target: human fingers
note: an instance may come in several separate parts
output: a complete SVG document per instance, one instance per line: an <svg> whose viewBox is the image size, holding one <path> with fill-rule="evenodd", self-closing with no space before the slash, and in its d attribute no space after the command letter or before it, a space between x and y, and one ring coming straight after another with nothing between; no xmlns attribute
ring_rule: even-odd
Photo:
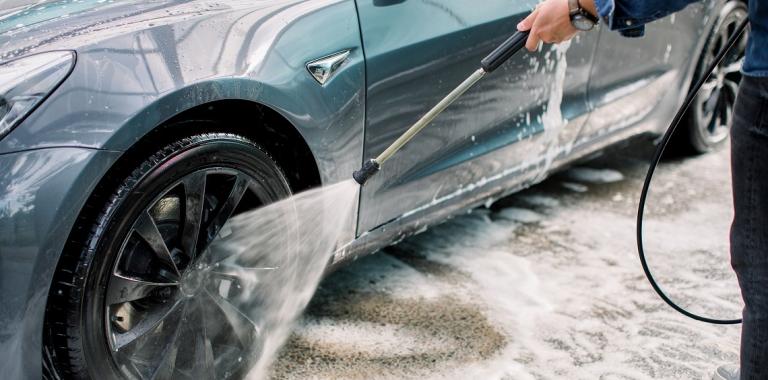
<svg viewBox="0 0 768 380"><path fill-rule="evenodd" d="M527 16L527 17L517 24L517 27L518 31L529 31L532 27L535 21L538 16L539 9L537 7L532 13Z"/></svg>
<svg viewBox="0 0 768 380"><path fill-rule="evenodd" d="M530 31L528 38L526 42L526 47L531 53L537 50L540 42L539 29L535 23L534 23Z"/></svg>

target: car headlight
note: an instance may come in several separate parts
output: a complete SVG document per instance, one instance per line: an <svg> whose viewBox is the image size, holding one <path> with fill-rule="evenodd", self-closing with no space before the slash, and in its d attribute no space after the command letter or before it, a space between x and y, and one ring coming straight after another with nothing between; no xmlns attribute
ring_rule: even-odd
<svg viewBox="0 0 768 380"><path fill-rule="evenodd" d="M4 137L41 103L66 78L73 68L75 60L75 53L68 51L55 51L35 54L0 64L0 140Z"/></svg>

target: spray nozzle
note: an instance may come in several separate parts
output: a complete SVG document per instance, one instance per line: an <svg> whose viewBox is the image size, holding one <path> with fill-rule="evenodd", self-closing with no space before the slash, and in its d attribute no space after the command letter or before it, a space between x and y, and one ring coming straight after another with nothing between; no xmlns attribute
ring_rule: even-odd
<svg viewBox="0 0 768 380"><path fill-rule="evenodd" d="M375 159L371 159L366 161L360 170L354 172L353 177L358 184L363 185L372 177L379 172L381 166Z"/></svg>

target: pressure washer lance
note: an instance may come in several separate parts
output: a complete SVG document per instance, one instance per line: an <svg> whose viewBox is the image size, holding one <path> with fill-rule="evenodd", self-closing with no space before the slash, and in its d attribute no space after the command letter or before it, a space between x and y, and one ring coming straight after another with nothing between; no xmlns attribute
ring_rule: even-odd
<svg viewBox="0 0 768 380"><path fill-rule="evenodd" d="M354 172L353 177L358 184L363 185L381 169L382 165L388 160L427 126L439 115L479 81L487 74L493 72L513 56L525 45L529 32L518 32L504 42L491 53L481 61L481 67L471 75L412 126L390 146L377 157L366 161L360 170Z"/></svg>

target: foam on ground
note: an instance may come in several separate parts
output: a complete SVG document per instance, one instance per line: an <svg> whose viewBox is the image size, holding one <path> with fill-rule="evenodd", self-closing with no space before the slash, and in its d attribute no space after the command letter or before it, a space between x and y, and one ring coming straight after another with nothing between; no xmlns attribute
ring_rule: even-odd
<svg viewBox="0 0 768 380"><path fill-rule="evenodd" d="M608 379L709 378L716 365L736 360L740 328L707 325L690 321L668 308L656 297L643 277L635 252L633 203L646 168L616 160L607 169L628 174L619 182L592 184L589 192L575 193L562 189L556 178L500 204L514 204L512 208L482 209L455 218L345 269L326 280L303 321L313 332L300 329L284 352L274 372L274 378L369 379ZM696 311L719 317L736 317L740 307L737 285L728 264L727 235L730 212L727 151L665 166L659 168L659 183L671 182L678 185L658 188L649 198L648 251L655 273L673 297ZM687 191L707 184L708 193L691 200ZM629 206L611 200L615 194L632 194ZM671 196L675 203L687 202L685 207L671 209L660 200ZM560 202L528 202L532 197L557 198ZM525 220L520 215L540 215Z"/></svg>

